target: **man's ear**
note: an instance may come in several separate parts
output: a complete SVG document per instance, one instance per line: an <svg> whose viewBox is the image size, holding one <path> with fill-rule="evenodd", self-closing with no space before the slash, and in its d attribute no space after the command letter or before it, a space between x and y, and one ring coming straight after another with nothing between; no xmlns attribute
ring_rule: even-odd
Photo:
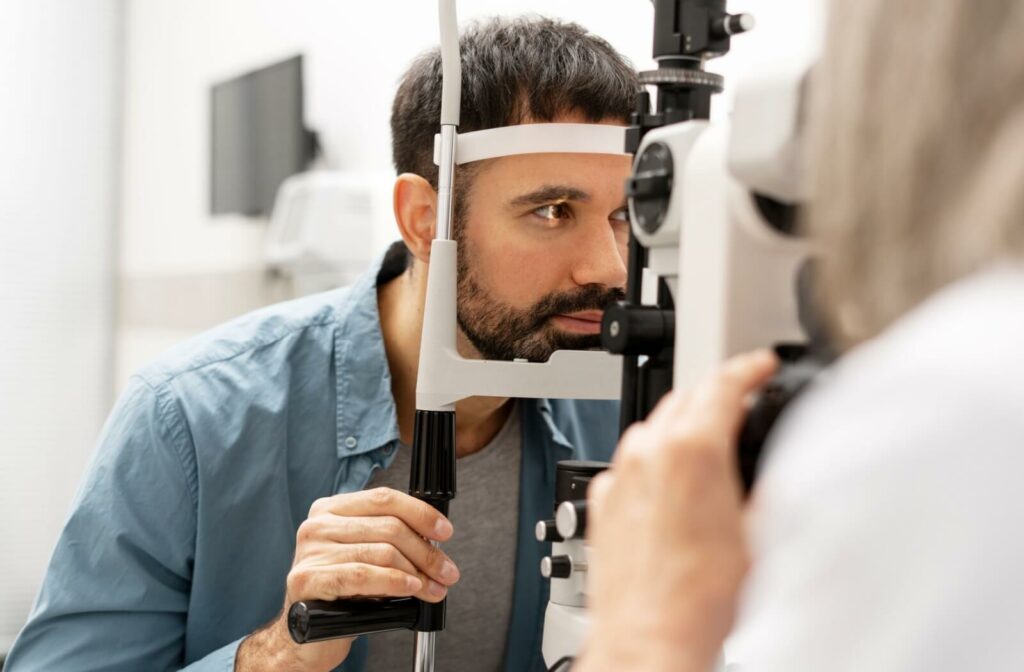
<svg viewBox="0 0 1024 672"><path fill-rule="evenodd" d="M418 260L428 263L431 245L435 233L437 194L428 181L420 175L409 173L403 173L396 178L393 193L393 204L396 223L407 247Z"/></svg>

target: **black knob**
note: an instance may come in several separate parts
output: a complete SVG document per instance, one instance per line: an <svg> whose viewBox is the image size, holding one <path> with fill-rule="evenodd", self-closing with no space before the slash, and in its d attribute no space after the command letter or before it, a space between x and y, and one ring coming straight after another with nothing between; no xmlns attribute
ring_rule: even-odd
<svg viewBox="0 0 1024 672"><path fill-rule="evenodd" d="M565 555L544 557L541 562L541 573L544 578L558 578L565 579L571 576L573 569L571 558Z"/></svg>
<svg viewBox="0 0 1024 672"><path fill-rule="evenodd" d="M535 533L536 537L539 542L547 542L562 541L563 539L556 529L556 520L543 520L538 522L535 528Z"/></svg>
<svg viewBox="0 0 1024 672"><path fill-rule="evenodd" d="M603 348L615 354L636 355L655 355L673 344L675 323L674 311L651 306L635 305L620 302L608 307L603 314L601 336Z"/></svg>
<svg viewBox="0 0 1024 672"><path fill-rule="evenodd" d="M429 411L417 410L415 415L413 448L411 462L409 494L430 504L447 516L449 503L455 496L456 486L455 451L455 413L448 411Z"/></svg>
<svg viewBox="0 0 1024 672"><path fill-rule="evenodd" d="M656 232L661 226L667 213L672 189L674 170L672 152L665 143L655 142L647 146L637 160L633 175L626 181L625 190L629 201L631 217L636 225L649 234Z"/></svg>
<svg viewBox="0 0 1024 672"><path fill-rule="evenodd" d="M611 465L605 462L568 460L558 462L556 470L555 501L554 505L556 509L559 504L564 501L585 499L590 480L596 475Z"/></svg>

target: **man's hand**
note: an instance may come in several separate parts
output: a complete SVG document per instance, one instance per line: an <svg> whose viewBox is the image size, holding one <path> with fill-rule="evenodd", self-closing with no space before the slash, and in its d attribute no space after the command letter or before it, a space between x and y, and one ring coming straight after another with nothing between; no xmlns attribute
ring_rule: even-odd
<svg viewBox="0 0 1024 672"><path fill-rule="evenodd" d="M295 558L288 576L284 609L275 620L246 639L239 648L235 668L237 672L253 672L260 670L315 672L333 669L347 657L353 639L343 639L300 645L292 642L287 626L287 610L293 602L304 600L331 600L355 596L394 597L414 596L429 602L439 602L445 597L448 587L460 579L457 567L443 552L430 544L428 540L445 541L454 533L451 523L432 506L403 493L385 487L317 500L297 532Z"/></svg>
<svg viewBox="0 0 1024 672"><path fill-rule="evenodd" d="M623 670L710 672L733 622L738 591L749 563L742 525L743 505L735 453L737 436L746 411L746 399L772 376L778 364L771 352L761 351L731 359L720 372L687 394L670 393L645 422L637 423L623 435L611 469L593 480L589 489L588 530L590 545L589 603L593 620L589 641L576 668L584 672Z"/></svg>

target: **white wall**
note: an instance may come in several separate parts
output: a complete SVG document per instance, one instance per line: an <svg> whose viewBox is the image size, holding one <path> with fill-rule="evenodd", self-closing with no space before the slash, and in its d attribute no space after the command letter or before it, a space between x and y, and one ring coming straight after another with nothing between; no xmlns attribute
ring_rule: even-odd
<svg viewBox="0 0 1024 672"><path fill-rule="evenodd" d="M5 652L25 619L77 484L111 400L113 234L116 216L121 10L119 0L26 0L5 4L0 29L0 269L0 544L0 654Z"/></svg>
<svg viewBox="0 0 1024 672"><path fill-rule="evenodd" d="M437 43L436 1L430 0L394 0L390 2L356 2L335 0L134 0L128 5L125 149L124 218L120 240L122 277L129 296L118 333L118 381L170 344L230 314L261 302L259 283L264 224L238 217L211 218L208 214L208 91L210 84L302 51L306 56L308 124L319 130L333 169L390 169L389 108L398 79L415 55ZM649 68L653 10L646 0L549 0L527 3L517 0L462 0L459 4L460 22L489 15L537 12L578 21L605 38L641 68ZM733 0L730 9L756 12L761 23L757 33L735 40L735 51L715 68L732 75L760 59L798 57L812 35L815 0ZM189 276L203 276L212 292L194 299L200 303L192 316L176 315L183 303L171 300ZM134 305L167 306L162 318L135 319Z"/></svg>

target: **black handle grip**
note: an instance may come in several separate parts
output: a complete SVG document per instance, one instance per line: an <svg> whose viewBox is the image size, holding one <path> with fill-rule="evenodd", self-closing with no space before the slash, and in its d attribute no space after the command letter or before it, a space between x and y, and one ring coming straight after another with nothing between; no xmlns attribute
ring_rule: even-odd
<svg viewBox="0 0 1024 672"><path fill-rule="evenodd" d="M298 644L403 629L430 632L443 630L445 622L445 601L430 603L409 597L399 598L367 598L330 601L300 601L290 605L288 617L289 633ZM455 495L455 415L453 411L416 411L410 481L410 494L426 502L447 516L449 502Z"/></svg>
<svg viewBox="0 0 1024 672"><path fill-rule="evenodd" d="M413 628L419 618L420 600L408 597L380 599L355 599L331 601L310 600L297 602L291 605L288 616L288 627L293 640L299 644L387 631Z"/></svg>

